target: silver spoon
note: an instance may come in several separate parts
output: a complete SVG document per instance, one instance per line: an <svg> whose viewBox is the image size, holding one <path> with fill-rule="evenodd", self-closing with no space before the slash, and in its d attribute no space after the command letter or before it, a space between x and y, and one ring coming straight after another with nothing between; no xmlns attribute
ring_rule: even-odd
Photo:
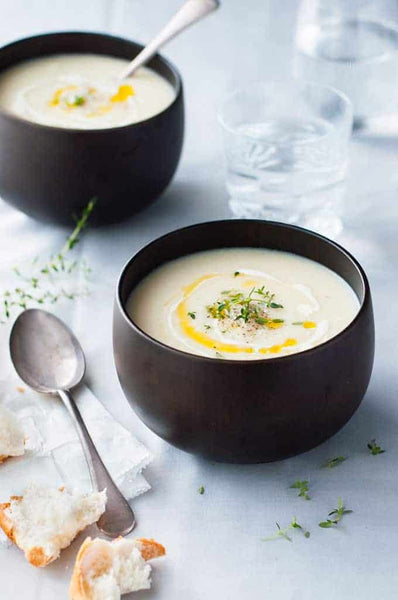
<svg viewBox="0 0 398 600"><path fill-rule="evenodd" d="M107 489L107 502L105 511L97 523L100 530L110 538L128 534L135 527L135 518L132 509L111 478L97 451L79 411L69 391L82 381L85 371L85 359L83 351L77 339L61 320L50 313L39 309L30 309L23 312L15 321L10 336L10 349L12 362L20 378L30 387L39 392L47 394L58 394L73 420L82 445L89 470L93 488L97 491Z"/></svg>
<svg viewBox="0 0 398 600"><path fill-rule="evenodd" d="M147 63L161 47L189 26L193 24L218 8L221 3L217 0L187 0L161 31L129 64L121 74L121 79L129 77L140 67Z"/></svg>

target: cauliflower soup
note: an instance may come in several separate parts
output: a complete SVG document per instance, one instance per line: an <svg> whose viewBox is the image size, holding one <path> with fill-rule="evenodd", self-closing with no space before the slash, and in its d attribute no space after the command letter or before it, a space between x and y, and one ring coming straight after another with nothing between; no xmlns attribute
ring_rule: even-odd
<svg viewBox="0 0 398 600"><path fill-rule="evenodd" d="M66 128L87 129L101 129L122 126L145 120L161 112L171 104L175 97L174 88L166 79L150 68L142 67L132 76L120 81L120 74L130 61L112 56L89 54L60 54L41 57L22 62L0 73L0 109L36 123Z"/></svg>
<svg viewBox="0 0 398 600"><path fill-rule="evenodd" d="M204 251L182 257L162 265L146 276L133 290L127 302L127 311L134 323L152 337L174 348L194 354L216 358L248 360L279 357L313 348L335 336L349 325L359 311L359 301L351 287L338 275L326 267L310 259L286 252L255 248L230 248Z"/></svg>

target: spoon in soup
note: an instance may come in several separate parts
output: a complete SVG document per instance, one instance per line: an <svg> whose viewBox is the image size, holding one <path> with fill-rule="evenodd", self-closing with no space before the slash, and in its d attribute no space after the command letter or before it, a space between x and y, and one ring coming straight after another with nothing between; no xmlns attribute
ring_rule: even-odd
<svg viewBox="0 0 398 600"><path fill-rule="evenodd" d="M15 321L10 336L10 347L11 359L18 374L29 387L41 393L59 396L74 422L88 466L93 487L97 492L106 488L107 496L106 509L96 524L102 532L112 538L129 533L135 527L135 518L132 509L112 479L100 457L70 391L80 383L85 373L85 359L83 351L77 339L62 321L47 311L36 309L30 309L23 312Z"/></svg>
<svg viewBox="0 0 398 600"><path fill-rule="evenodd" d="M124 79L130 76L140 67L147 63L161 47L188 27L217 9L221 3L217 0L187 0L161 31L129 64L121 74L119 78Z"/></svg>

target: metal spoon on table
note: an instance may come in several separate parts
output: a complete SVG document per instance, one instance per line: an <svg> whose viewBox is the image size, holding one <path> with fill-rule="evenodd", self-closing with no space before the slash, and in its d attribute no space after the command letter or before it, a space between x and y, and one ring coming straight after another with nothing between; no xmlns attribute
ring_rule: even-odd
<svg viewBox="0 0 398 600"><path fill-rule="evenodd" d="M218 8L221 3L217 0L187 0L161 31L129 64L121 74L121 79L131 76L137 69L147 63L161 47L189 26L193 24Z"/></svg>
<svg viewBox="0 0 398 600"><path fill-rule="evenodd" d="M89 470L93 488L97 491L107 489L107 502L105 511L97 523L100 530L111 538L129 533L135 527L135 518L132 509L113 481L99 455L78 409L71 395L71 390L82 381L85 371L85 359L83 351L77 339L61 320L50 313L40 309L28 309L15 320L10 337L10 345L11 359L18 374L28 386L41 393L56 395L60 397L73 420L82 445Z"/></svg>

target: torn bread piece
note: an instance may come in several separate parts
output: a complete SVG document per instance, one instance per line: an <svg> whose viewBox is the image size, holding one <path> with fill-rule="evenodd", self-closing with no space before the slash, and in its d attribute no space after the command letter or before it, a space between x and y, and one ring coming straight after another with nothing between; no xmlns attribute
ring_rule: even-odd
<svg viewBox="0 0 398 600"><path fill-rule="evenodd" d="M131 539L119 538L110 542L99 538L93 540L88 537L83 543L77 556L69 590L71 600L117 600L124 594L150 588L151 582L150 576L151 568L145 561L165 555L165 548L154 540L140 539Z"/></svg>
<svg viewBox="0 0 398 600"><path fill-rule="evenodd" d="M24 432L16 416L10 411L0 405L0 463L4 461L6 458L16 456L22 456L24 453L24 447L25 437Z"/></svg>
<svg viewBox="0 0 398 600"><path fill-rule="evenodd" d="M72 493L64 489L57 489L42 487L32 483L26 490L23 496L13 496L6 504L0 504L0 526L13 543L23 550L28 561L36 567L43 567L59 557L60 551L68 546L81 530L90 524L95 523L105 510L106 500L106 491L96 492L90 494Z"/></svg>

